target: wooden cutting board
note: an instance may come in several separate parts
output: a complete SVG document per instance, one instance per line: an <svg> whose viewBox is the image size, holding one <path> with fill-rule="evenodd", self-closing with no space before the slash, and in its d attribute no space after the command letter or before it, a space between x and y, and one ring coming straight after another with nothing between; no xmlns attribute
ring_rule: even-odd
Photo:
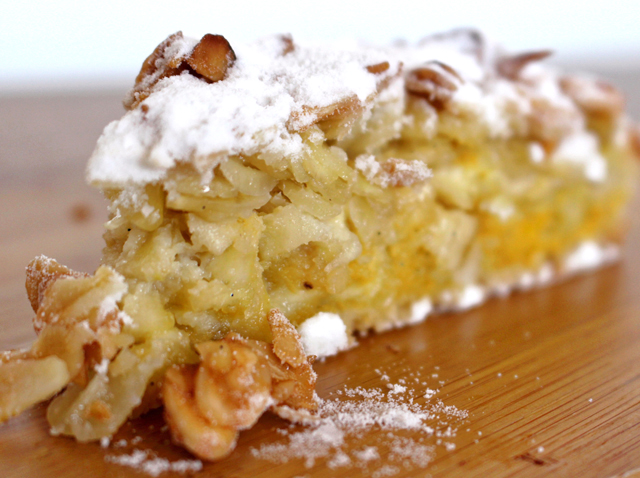
<svg viewBox="0 0 640 478"><path fill-rule="evenodd" d="M407 467L384 452L387 433L373 429L345 448L347 454L368 444L377 447L380 457L351 467L332 467L321 457L310 468L297 458L281 465L253 457L251 450L266 444L283 442L286 423L272 416L264 416L256 427L242 434L236 451L225 461L205 465L198 477L279 477L382 476L395 470L395 476L469 477L546 476L615 477L640 475L640 440L640 221L634 216L622 263L540 290L518 293L506 299L493 299L479 309L464 313L436 316L419 325L359 339L360 346L317 365L319 396L334 399L343 387L381 388L420 376L414 387L418 393L426 388L438 388L437 396L445 405L468 411L468 417L455 422L456 436L448 439L452 446L437 445L437 438L413 433L435 449L427 467ZM27 345L34 338L30 320L32 315L24 290L24 267L34 255L44 253L78 270L94 271L100 257L102 224L107 214L100 195L83 184L83 166L104 124L120 116L119 95L0 99L0 350ZM158 412L125 426L113 441L126 440L127 446L102 448L97 444L80 444L70 439L49 437L42 405L0 426L0 477L121 477L144 476L139 470L108 462L105 457L132 453L135 449L151 450L170 460L191 459L187 453L171 445ZM173 472L161 476L181 476Z"/></svg>

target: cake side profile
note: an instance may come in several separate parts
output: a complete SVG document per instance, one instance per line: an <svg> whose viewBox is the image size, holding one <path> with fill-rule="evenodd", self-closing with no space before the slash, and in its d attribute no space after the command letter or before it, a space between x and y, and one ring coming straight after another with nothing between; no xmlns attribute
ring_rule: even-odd
<svg viewBox="0 0 640 478"><path fill-rule="evenodd" d="M0 362L0 421L62 391L49 405L48 418L54 432L86 441L110 437L128 417L162 405L174 440L205 460L221 459L233 449L238 431L249 427L268 409L293 421L312 422L316 403L312 356L328 356L351 346L353 334L419 322L434 311L467 309L491 296L550 282L616 259L626 226L626 210L637 176L637 131L625 114L622 93L598 79L560 74L542 64L549 51L510 55L475 31L460 30L427 38L415 46L305 46L285 34L236 48L219 35L207 35L198 41L176 33L160 44L146 61L124 103L128 113L106 127L89 162L87 177L110 201L102 263L94 275L78 274L45 257L36 258L28 268L27 287L39 336L31 350L6 352ZM33 394L33 376L47 385Z"/></svg>

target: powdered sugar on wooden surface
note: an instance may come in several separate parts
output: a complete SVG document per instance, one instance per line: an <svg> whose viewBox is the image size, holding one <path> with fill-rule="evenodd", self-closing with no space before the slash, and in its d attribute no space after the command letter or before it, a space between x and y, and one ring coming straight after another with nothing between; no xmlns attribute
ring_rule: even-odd
<svg viewBox="0 0 640 478"><path fill-rule="evenodd" d="M143 450L135 449L130 454L112 455L105 456L105 461L133 468L154 477L166 472L191 473L202 470L204 464L199 460L181 460L171 461L165 458L158 457L154 453L147 450Z"/></svg>
<svg viewBox="0 0 640 478"><path fill-rule="evenodd" d="M375 477L393 476L404 469L425 469L434 458L439 447L447 451L454 451L458 425L468 417L468 412L446 404L437 397L438 391L427 387L425 382L417 382L417 388L411 388L409 379L401 379L396 383L389 383L386 373L376 370L383 386L371 388L345 386L335 392L332 397L321 401L319 412L320 420L316 426L307 428L293 427L281 431L285 438L275 443L266 443L250 451L255 458L277 463L285 463L292 460L302 460L305 467L310 468L320 462L332 469L355 467L365 470Z"/></svg>

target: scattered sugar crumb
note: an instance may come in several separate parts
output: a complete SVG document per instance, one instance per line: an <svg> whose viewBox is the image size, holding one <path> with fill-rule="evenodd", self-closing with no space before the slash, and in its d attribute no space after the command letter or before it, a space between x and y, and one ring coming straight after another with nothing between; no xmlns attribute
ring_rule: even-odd
<svg viewBox="0 0 640 478"><path fill-rule="evenodd" d="M457 434L456 424L468 418L468 412L449 405L434 397L438 391L430 388L412 390L405 379L401 379L396 383L384 383L383 388L345 387L335 393L340 397L321 400L318 414L319 420L316 426L304 428L291 427L288 433L276 442L263 444L250 450L255 458L277 463L285 463L291 460L302 460L305 467L311 468L320 460L332 469L354 467L366 470L368 475L376 477L394 476L402 469L425 468L434 459L436 447L441 446L447 451L453 451L456 447L452 440ZM368 432L374 430L385 432L375 443L371 443ZM374 372L382 379L387 376L378 368ZM382 464L380 457L386 458Z"/></svg>
<svg viewBox="0 0 640 478"><path fill-rule="evenodd" d="M538 454L539 453L543 453L544 451L545 450L543 446L539 446L537 449Z"/></svg>
<svg viewBox="0 0 640 478"><path fill-rule="evenodd" d="M154 477L166 472L188 473L196 472L202 470L204 464L199 460L184 460L170 461L166 459L157 457L151 452L147 450L134 450L131 454L115 455L109 455L105 456L105 461L123 466L130 467Z"/></svg>
<svg viewBox="0 0 640 478"><path fill-rule="evenodd" d="M299 328L302 343L307 355L314 355L321 358L337 354L340 351L349 348L349 341L345 325L339 315L332 313L320 312L302 323Z"/></svg>
<svg viewBox="0 0 640 478"><path fill-rule="evenodd" d="M428 400L432 398L437 392L436 390L431 389L427 388L425 391L424 397Z"/></svg>

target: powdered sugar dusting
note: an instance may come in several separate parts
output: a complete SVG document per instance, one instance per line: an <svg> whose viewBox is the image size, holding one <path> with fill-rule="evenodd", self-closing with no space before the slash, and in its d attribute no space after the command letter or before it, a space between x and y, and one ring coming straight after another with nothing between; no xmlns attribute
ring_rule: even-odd
<svg viewBox="0 0 640 478"><path fill-rule="evenodd" d="M344 387L336 392L337 398L321 400L317 425L311 428L285 430L286 441L266 444L250 450L254 457L276 463L283 463L293 460L303 460L305 466L311 469L319 460L331 469L358 467L375 476L393 476L403 469L426 468L433 459L439 446L448 451L455 449L454 439L457 433L456 425L468 418L468 413L453 406L446 405L436 397L438 391L429 388L413 389L408 386L409 378L385 384L384 388ZM375 372L382 378L387 377L381 370Z"/></svg>
<svg viewBox="0 0 640 478"><path fill-rule="evenodd" d="M199 460L183 460L171 461L167 459L158 457L152 452L145 450L133 450L131 454L115 455L109 455L105 456L105 461L133 468L154 477L166 472L183 473L192 473L202 470L204 464Z"/></svg>
<svg viewBox="0 0 640 478"><path fill-rule="evenodd" d="M299 326L299 331L304 349L307 355L314 355L321 358L337 354L339 351L347 349L349 345L349 340L346 329L346 326L338 314L324 312L321 312L309 318Z"/></svg>
<svg viewBox="0 0 640 478"><path fill-rule="evenodd" d="M290 131L290 125L299 130L315 122L314 109L329 106L347 98L355 98L364 104L376 91L378 82L397 73L400 63L393 65L380 76L367 72L366 67L386 60L384 51L349 48L338 50L325 47L297 47L289 54L283 55L280 39L273 37L248 45L233 45L238 58L223 81L209 84L187 73L160 80L153 93L143 103L146 107L130 110L123 118L108 125L100 139L90 160L88 171L88 180L109 183L146 183L162 178L165 171L179 161L210 157L208 166L215 166L225 155L258 153L281 156L295 156L303 150L300 135Z"/></svg>
<svg viewBox="0 0 640 478"><path fill-rule="evenodd" d="M484 55L468 45L469 35L433 36L413 47L377 47L354 44L318 45L297 43L292 50L284 54L281 36L273 36L248 45L232 45L238 58L222 81L207 83L187 72L160 79L152 88L151 93L140 105L106 127L90 160L87 174L89 181L104 185L144 184L164 178L166 171L178 162L190 162L200 167L203 173L208 173L230 155L260 155L264 158L285 158L294 162L305 149L299 132L317 121L330 108L345 102L356 103L365 116L378 101L396 100L402 105L406 98L403 76L413 69L429 64L438 71L455 71L456 85L451 98L452 111L475 118L492 137L509 137L520 133L513 125L514 115L521 120L532 112L532 102L542 102L566 111L567 134L584 130L584 122L575 104L558 86L558 76L552 69L526 67L527 83L517 83L499 76L491 62L503 53L498 46L483 41ZM601 166L590 153L585 171L590 179L596 180L602 175ZM198 41L186 38L175 43L176 55L183 55ZM427 170L415 171L417 166L401 163L397 169L410 169L409 177L427 177ZM383 64L389 66L374 73L367 68ZM584 156L570 160L585 161Z"/></svg>

